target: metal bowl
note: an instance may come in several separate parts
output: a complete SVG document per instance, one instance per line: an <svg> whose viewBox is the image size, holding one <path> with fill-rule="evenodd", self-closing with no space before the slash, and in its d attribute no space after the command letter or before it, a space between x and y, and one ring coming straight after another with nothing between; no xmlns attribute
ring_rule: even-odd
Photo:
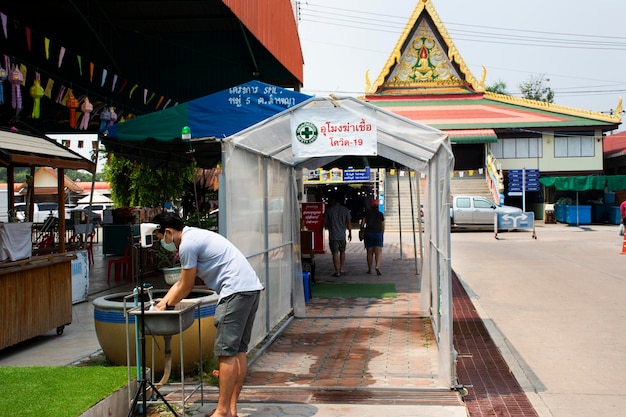
<svg viewBox="0 0 626 417"><path fill-rule="evenodd" d="M201 300L195 300L183 299L170 310L150 310L149 302L144 304L143 321L142 319L141 306L130 309L129 314L135 315L140 330L144 328L143 323L145 323L145 334L154 335L169 336L180 333L190 327L194 320L194 310Z"/></svg>

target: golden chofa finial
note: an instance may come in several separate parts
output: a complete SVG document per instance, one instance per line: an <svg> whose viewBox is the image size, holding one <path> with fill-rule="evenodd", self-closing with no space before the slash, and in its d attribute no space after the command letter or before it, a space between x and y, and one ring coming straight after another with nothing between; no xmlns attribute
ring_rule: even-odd
<svg viewBox="0 0 626 417"><path fill-rule="evenodd" d="M486 90L485 79L486 81L487 70L485 66L482 66L482 76L479 82L479 87L480 91L484 91Z"/></svg>
<svg viewBox="0 0 626 417"><path fill-rule="evenodd" d="M618 102L615 112L615 114L621 121L621 114L623 110L623 107L622 98L620 95Z"/></svg>

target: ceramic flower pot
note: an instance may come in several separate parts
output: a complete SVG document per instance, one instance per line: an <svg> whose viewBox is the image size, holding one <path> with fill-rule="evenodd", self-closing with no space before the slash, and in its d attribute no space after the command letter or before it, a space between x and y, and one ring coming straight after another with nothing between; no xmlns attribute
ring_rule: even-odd
<svg viewBox="0 0 626 417"><path fill-rule="evenodd" d="M127 356L131 365L135 365L137 356L135 325L134 316L129 315L127 327L124 311L126 293L116 293L97 298L93 301L96 335L105 356L114 363L118 365L127 365ZM198 320L200 320L200 328L202 348L202 356L208 355L212 353L215 337L214 316L218 298L216 292L206 289L194 289L186 299L195 299L200 298L200 311L194 311L194 321L183 333L183 345L184 369L193 371L200 359L200 339L198 333ZM146 335L146 363L151 369L154 355L154 371L160 371L164 369L163 336L154 336ZM180 334L171 336L172 356L173 365L180 364ZM153 298L161 298L167 290L153 290ZM126 310L136 306L132 297L126 301ZM154 354L151 346L154 340ZM129 342L127 348L127 333Z"/></svg>

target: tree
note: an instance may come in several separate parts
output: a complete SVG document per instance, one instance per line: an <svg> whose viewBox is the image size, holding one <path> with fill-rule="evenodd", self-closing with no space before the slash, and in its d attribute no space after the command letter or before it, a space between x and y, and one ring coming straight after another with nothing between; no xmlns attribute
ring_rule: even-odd
<svg viewBox="0 0 626 417"><path fill-rule="evenodd" d="M549 87L545 84L550 81L544 74L538 77L532 76L529 81L523 82L519 85L520 90L524 98L532 100L542 101L550 103L554 103L554 91Z"/></svg>
<svg viewBox="0 0 626 417"><path fill-rule="evenodd" d="M25 182L28 176L30 176L30 168L26 167L15 167L14 170L14 183L19 184ZM0 183L7 183L8 179L8 175L7 168L0 168Z"/></svg>
<svg viewBox="0 0 626 417"><path fill-rule="evenodd" d="M69 170L65 170L65 175L70 179L76 182L77 180L81 182L92 182L92 175L90 172L83 170L73 170L67 169ZM101 172L97 172L95 176L95 181L102 181L104 178L104 174Z"/></svg>
<svg viewBox="0 0 626 417"><path fill-rule="evenodd" d="M499 94L509 95L506 90L507 89L507 85L504 81L500 80L498 80L498 81L491 85L487 87L486 86L486 91Z"/></svg>
<svg viewBox="0 0 626 417"><path fill-rule="evenodd" d="M66 169L65 172L65 176L74 181L80 180L82 182L92 182L92 174L87 171L83 170L76 170ZM14 170L14 182L18 184L26 181L27 178L30 174L30 168L24 167L15 167ZM8 175L6 168L0 168L0 183L6 183L8 179L7 177ZM96 181L103 181L105 175L99 171L96 175Z"/></svg>
<svg viewBox="0 0 626 417"><path fill-rule="evenodd" d="M171 169L167 167L159 168L154 168L144 164L140 164L110 153L108 161L104 169L105 178L111 184L111 197L117 207L131 207L135 206L152 207L163 206L166 201L177 201L184 195L187 185L192 181L194 168L193 166L182 168Z"/></svg>

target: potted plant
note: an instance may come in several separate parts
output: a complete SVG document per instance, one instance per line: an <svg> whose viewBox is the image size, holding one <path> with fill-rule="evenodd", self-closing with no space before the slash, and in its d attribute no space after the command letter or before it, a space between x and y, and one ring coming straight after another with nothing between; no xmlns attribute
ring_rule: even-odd
<svg viewBox="0 0 626 417"><path fill-rule="evenodd" d="M180 279L181 273L180 261L178 256L178 252L171 252L159 245L156 254L156 266L162 271L165 280L168 285L172 285Z"/></svg>

